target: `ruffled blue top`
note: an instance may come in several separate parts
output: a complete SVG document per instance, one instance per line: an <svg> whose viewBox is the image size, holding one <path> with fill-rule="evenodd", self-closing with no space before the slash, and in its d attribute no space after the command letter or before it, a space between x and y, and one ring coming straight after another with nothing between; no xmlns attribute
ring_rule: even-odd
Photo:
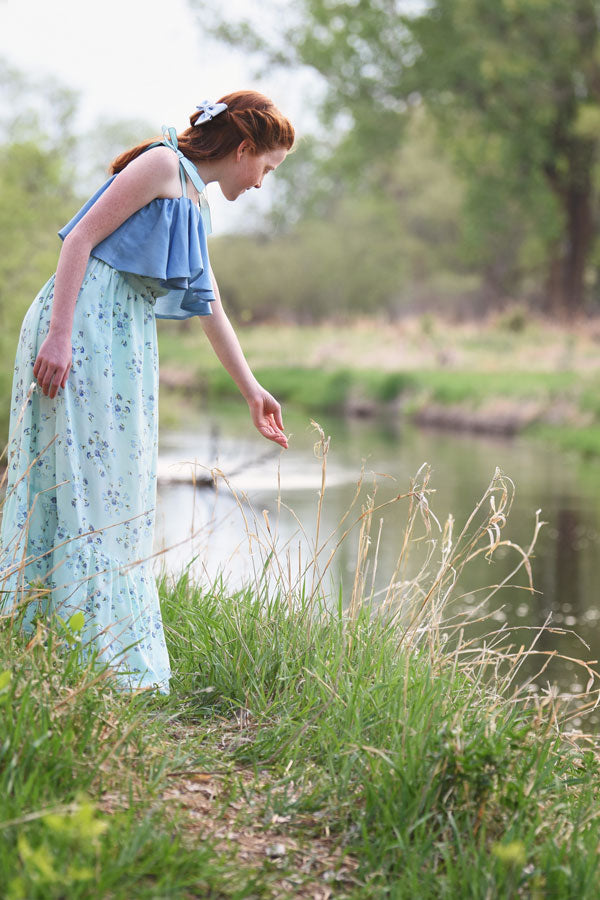
<svg viewBox="0 0 600 900"><path fill-rule="evenodd" d="M106 238L92 249L91 255L102 260L127 276L137 276L156 298L154 309L157 318L183 319L198 315L211 315L210 303L215 300L210 275L207 236L211 232L210 214L205 194L205 184L200 178L195 167L178 149L175 130L163 128L163 140L149 146L167 145L179 156L182 196L175 198L156 198L133 214ZM63 240L116 178L116 174L108 179L77 213L58 233ZM186 172L200 195L200 206L187 196L185 176Z"/></svg>

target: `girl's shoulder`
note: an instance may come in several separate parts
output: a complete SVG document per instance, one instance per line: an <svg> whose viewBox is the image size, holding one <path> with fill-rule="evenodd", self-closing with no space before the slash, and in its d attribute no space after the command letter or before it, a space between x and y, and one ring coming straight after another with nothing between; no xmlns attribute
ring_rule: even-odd
<svg viewBox="0 0 600 900"><path fill-rule="evenodd" d="M123 175L127 172L127 180L132 177L139 176L150 179L156 184L166 189L172 181L173 193L166 192L165 196L178 197L177 188L179 181L179 161L176 154L168 147L162 145L147 149L134 159L118 174Z"/></svg>
<svg viewBox="0 0 600 900"><path fill-rule="evenodd" d="M163 199L192 199L194 203L198 202L199 196L205 186L199 177L197 171L191 162L175 150L172 146L162 144L157 146L149 147L127 165L123 171L131 170L131 174L150 179L157 186L161 186L156 196Z"/></svg>

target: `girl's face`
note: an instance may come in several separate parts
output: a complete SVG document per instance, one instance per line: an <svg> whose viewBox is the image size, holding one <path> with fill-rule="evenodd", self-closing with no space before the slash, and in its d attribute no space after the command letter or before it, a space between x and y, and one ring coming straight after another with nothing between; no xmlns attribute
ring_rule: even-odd
<svg viewBox="0 0 600 900"><path fill-rule="evenodd" d="M253 153L246 141L243 141L235 151L223 160L223 170L218 182L226 199L232 201L236 199L248 189L261 187L264 176L269 172L274 170L286 157L288 151L284 148L278 148L259 154Z"/></svg>

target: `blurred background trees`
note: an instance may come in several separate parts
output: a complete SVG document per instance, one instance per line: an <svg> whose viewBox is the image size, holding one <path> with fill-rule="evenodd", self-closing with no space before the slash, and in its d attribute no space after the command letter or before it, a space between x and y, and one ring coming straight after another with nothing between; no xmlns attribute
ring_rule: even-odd
<svg viewBox="0 0 600 900"><path fill-rule="evenodd" d="M482 314L516 300L553 314L595 313L600 299L598 228L600 113L600 59L597 0L318 0L261 0L256 23L225 20L210 0L189 0L221 40L251 49L275 77L278 66L307 67L321 75L323 89L313 134L304 136L277 175L278 192L274 208L243 233L214 236L210 250L226 305L239 323L275 317L297 321L376 314L391 317L426 311L462 316ZM145 122L102 122L87 136L75 133L76 94L52 83L36 84L5 66L0 68L3 113L0 117L0 184L3 200L0 213L0 341L11 357L23 313L54 268L59 247L56 231L104 177L112 155L156 130Z"/></svg>
<svg viewBox="0 0 600 900"><path fill-rule="evenodd" d="M261 52L271 65L309 66L323 75L325 87L320 113L326 151L286 162L290 186L297 186L293 169L302 171L305 188L300 197L289 190L285 200L294 219L301 213L295 236L302 245L313 225L320 234L320 260L306 259L308 267L322 267L346 299L338 309L386 309L395 313L426 303L434 309L483 311L515 296L551 313L574 315L593 309L598 299L598 150L600 139L600 47L598 39L599 3L591 0L433 0L428 4L398 0L289 0L281 29L267 40L252 22L222 21L216 31L222 39ZM351 300L345 290L351 278L341 245L353 246L356 230L362 231L362 259L393 259L393 277L386 269L373 291ZM276 239L285 255L293 241ZM416 163L407 176L406 158ZM427 169L436 163L430 182Z"/></svg>
<svg viewBox="0 0 600 900"><path fill-rule="evenodd" d="M73 213L74 193L72 188L73 170L69 160L73 147L71 129L75 101L72 93L56 85L36 85L20 73L0 63L0 94L2 98L0 124L0 292L0 352L5 363L0 367L0 388L3 401L0 410L0 428L3 434L7 432L10 394L16 343L24 313L41 287L56 267L58 237L55 233Z"/></svg>
<svg viewBox="0 0 600 900"><path fill-rule="evenodd" d="M49 80L41 83L6 65L0 60L0 216L0 352L4 362L0 369L0 432L5 435L8 429L9 405L16 345L23 317L38 292L55 270L60 246L57 230L70 219L85 197L105 179L107 163L122 147L135 142L138 133L148 135L152 131L142 123L102 123L90 134L77 134L74 123L77 106L77 93Z"/></svg>

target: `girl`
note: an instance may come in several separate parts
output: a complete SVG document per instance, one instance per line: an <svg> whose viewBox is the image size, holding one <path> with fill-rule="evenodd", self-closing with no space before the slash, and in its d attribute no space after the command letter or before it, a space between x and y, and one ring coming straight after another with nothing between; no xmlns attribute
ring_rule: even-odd
<svg viewBox="0 0 600 900"><path fill-rule="evenodd" d="M32 629L34 614L55 611L66 621L76 611L84 612L83 644L98 650L101 661L110 661L122 688L155 686L168 694L170 671L156 586L151 564L156 494L158 367L155 319L199 316L216 354L247 400L254 424L263 436L287 448L279 404L253 377L223 307L209 263L206 242L210 219L204 192L205 184L216 181L231 202L253 187L260 188L265 175L280 166L295 139L293 127L268 98L253 91L240 91L200 105L182 135L163 127L163 140L146 142L120 155L112 164L112 176L59 233L64 241L56 270L25 315L18 347L12 393L7 493L1 530L4 611L12 612L26 597L27 587L41 582L47 590L33 603L30 594L22 616L25 629Z"/></svg>

